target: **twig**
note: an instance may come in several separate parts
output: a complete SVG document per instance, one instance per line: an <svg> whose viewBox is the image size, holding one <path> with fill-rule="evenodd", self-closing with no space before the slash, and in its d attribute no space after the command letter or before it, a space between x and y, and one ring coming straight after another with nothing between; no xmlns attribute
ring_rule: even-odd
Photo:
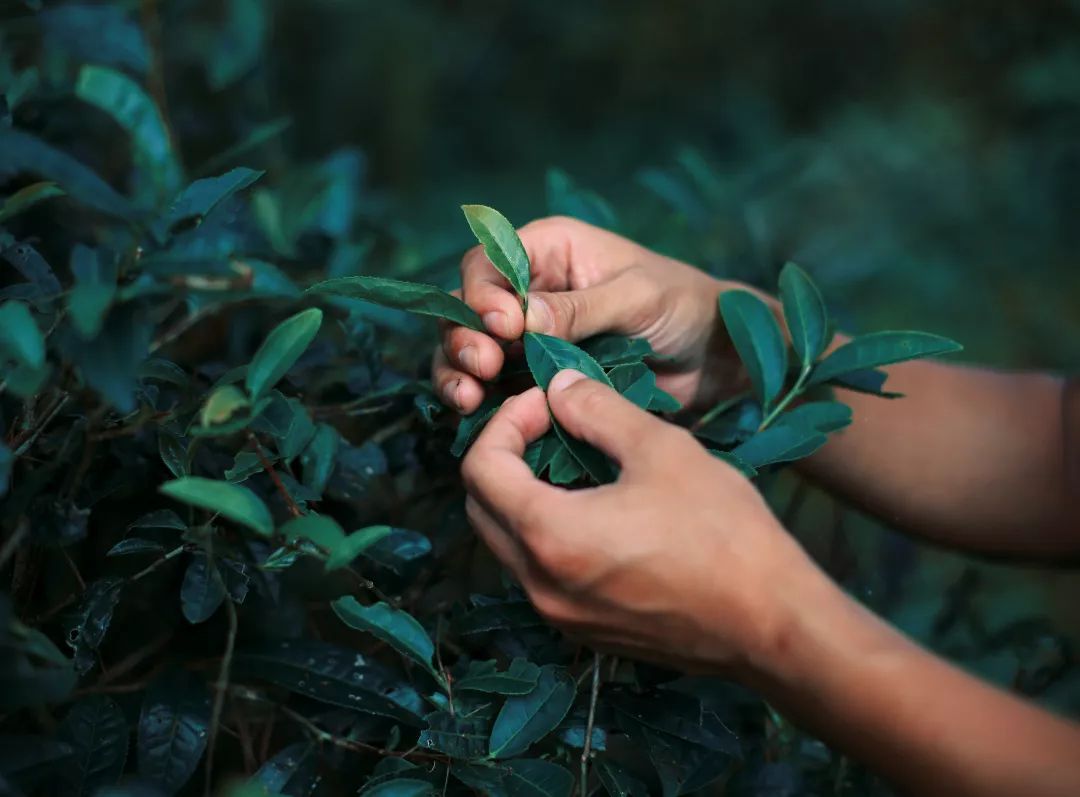
<svg viewBox="0 0 1080 797"><path fill-rule="evenodd" d="M48 413L42 421L34 430L27 439L20 443L13 453L13 458L17 458L23 455L33 444L51 422L67 403L70 397L69 393L64 393Z"/></svg>
<svg viewBox="0 0 1080 797"><path fill-rule="evenodd" d="M263 468L284 500L289 511L293 517L299 517L303 514L290 494L271 463L266 456L255 434L249 430L247 434L249 441L258 457Z"/></svg>
<svg viewBox="0 0 1080 797"><path fill-rule="evenodd" d="M61 546L60 551L76 580L79 585L81 591L85 592L86 588L86 583L66 548L62 547Z"/></svg>
<svg viewBox="0 0 1080 797"><path fill-rule="evenodd" d="M723 400L706 412L694 423L690 427L690 431L694 432L703 427L715 418L749 396L750 392L744 392Z"/></svg>
<svg viewBox="0 0 1080 797"><path fill-rule="evenodd" d="M206 797L210 797L212 790L213 767L217 737L229 682L230 672L235 647L238 625L237 610L232 598L227 593L227 588L216 564L213 568L214 575L220 582L221 588L226 591L225 603L228 620L228 631L225 649L215 686L215 694L210 724L205 772L204 790Z"/></svg>
<svg viewBox="0 0 1080 797"><path fill-rule="evenodd" d="M449 756L415 749L400 751L391 750L357 741L336 736L322 729L306 717L284 705L279 705L278 709L285 715L299 724L313 735L317 742L330 744L341 749L357 752L369 752L385 757L410 758L417 758L447 762L452 761Z"/></svg>
<svg viewBox="0 0 1080 797"><path fill-rule="evenodd" d="M106 675L104 672L97 682L97 686L103 686L119 677L132 671L145 660L159 651L170 641L173 635L173 631L167 631L111 667Z"/></svg>
<svg viewBox="0 0 1080 797"><path fill-rule="evenodd" d="M186 550L186 546L182 545L167 552L164 556L129 578L126 582L131 583L144 577L155 571L167 562Z"/></svg>
<svg viewBox="0 0 1080 797"><path fill-rule="evenodd" d="M582 754L581 753L580 793L581 797L587 797L588 764L591 754L592 740L600 683L601 655L598 651L593 653L591 693Z"/></svg>
<svg viewBox="0 0 1080 797"><path fill-rule="evenodd" d="M447 691L448 707L451 717L455 716L455 710L452 691L451 679L443 664L441 654L441 643L443 616L440 614L437 621L436 634L435 655L437 666Z"/></svg>
<svg viewBox="0 0 1080 797"><path fill-rule="evenodd" d="M184 317L150 344L149 353L154 354L161 348L173 342L193 326L219 309L220 305L209 305L193 313Z"/></svg>
<svg viewBox="0 0 1080 797"><path fill-rule="evenodd" d="M0 550L0 571L4 568L10 558L15 552L29 532L30 526L29 521L24 518L20 520L13 532L7 539Z"/></svg>

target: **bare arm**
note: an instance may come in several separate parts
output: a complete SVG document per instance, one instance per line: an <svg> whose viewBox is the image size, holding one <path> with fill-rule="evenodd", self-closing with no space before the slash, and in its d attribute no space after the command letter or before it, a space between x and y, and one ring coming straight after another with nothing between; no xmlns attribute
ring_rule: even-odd
<svg viewBox="0 0 1080 797"><path fill-rule="evenodd" d="M853 407L855 422L802 467L812 478L899 527L949 545L995 553L1051 554L1080 552L1080 388L1060 378L1036 373L1010 373L919 361L889 368L888 388L905 394L904 398L889 401L844 390L838 397Z"/></svg>
<svg viewBox="0 0 1080 797"><path fill-rule="evenodd" d="M786 596L788 621L780 624L775 646L748 680L782 711L877 770L912 794L925 795L1080 795L1080 727L988 685L924 651L850 599L818 573L803 571Z"/></svg>

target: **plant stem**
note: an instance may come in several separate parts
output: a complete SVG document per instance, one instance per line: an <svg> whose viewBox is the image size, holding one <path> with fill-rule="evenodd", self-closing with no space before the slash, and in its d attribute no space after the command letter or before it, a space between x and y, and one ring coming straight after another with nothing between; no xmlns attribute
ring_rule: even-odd
<svg viewBox="0 0 1080 797"><path fill-rule="evenodd" d="M150 574L181 553L185 551L185 546L181 545L167 552L164 556L129 578L128 583L136 581Z"/></svg>
<svg viewBox="0 0 1080 797"><path fill-rule="evenodd" d="M290 494L271 463L267 458L258 440L253 432L248 431L247 436L265 471L282 497L292 517L299 517L303 514Z"/></svg>
<svg viewBox="0 0 1080 797"><path fill-rule="evenodd" d="M797 380L791 389L777 405L766 416L759 427L758 432L765 430L782 412L792 401L800 395L810 374L810 367L804 365Z"/></svg>
<svg viewBox="0 0 1080 797"><path fill-rule="evenodd" d="M711 409L695 421L690 428L691 432L697 431L718 415L722 415L751 394L743 392L725 399Z"/></svg>
<svg viewBox="0 0 1080 797"><path fill-rule="evenodd" d="M232 598L228 593L224 580L216 565L212 565L215 577L226 592L225 604L229 623L225 649L215 686L215 693L212 711L207 748L204 789L206 797L210 797L212 790L213 765L218 732L228 686L238 627L237 611Z"/></svg>
<svg viewBox="0 0 1080 797"><path fill-rule="evenodd" d="M589 708L585 732L585 736L581 758L580 781L580 797L587 797L588 763L591 755L592 739L600 684L601 654L594 651L592 667L592 681Z"/></svg>

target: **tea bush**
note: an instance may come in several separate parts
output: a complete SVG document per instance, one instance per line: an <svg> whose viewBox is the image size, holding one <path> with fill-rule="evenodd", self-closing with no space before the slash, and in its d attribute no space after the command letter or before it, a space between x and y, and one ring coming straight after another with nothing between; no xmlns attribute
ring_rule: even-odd
<svg viewBox="0 0 1080 797"><path fill-rule="evenodd" d="M0 58L0 257L6 265L0 308L0 486L0 713L0 773L5 794L180 793L427 795L690 794L722 782L734 793L758 793L799 773L800 782L855 794L879 787L873 778L798 732L752 694L721 680L688 677L578 648L545 624L477 542L464 521L457 460L511 387L498 385L481 411L459 422L432 394L425 375L432 330L401 311L479 327L475 312L426 278L447 270L414 261L396 245L395 219L385 209L362 206L359 154L343 149L313 163L289 161L280 144L285 122L243 117L200 120L204 97L165 95L154 26L119 3L52 6L16 15ZM694 420L694 432L718 456L766 484L782 464L808 455L851 418L828 388L840 384L889 397L879 365L957 350L951 340L919 332L871 332L824 356L834 327L820 293L803 270L788 264L778 276L791 349L768 308L747 292L725 294L720 311L754 387ZM656 387L647 343L605 335L576 345L530 332L517 373L544 387L558 368L576 367L653 412L676 413L679 403ZM175 71L198 70L207 90L242 92L265 32L228 17L189 20ZM525 454L537 475L572 487L615 479L613 463L556 427ZM496 210L467 205L466 223L524 301L530 263L511 226ZM617 218L607 201L553 169L546 185L549 210L611 227ZM227 147L196 160L210 128L233 138ZM652 186L678 203L659 171ZM267 171L244 166L256 154Z"/></svg>

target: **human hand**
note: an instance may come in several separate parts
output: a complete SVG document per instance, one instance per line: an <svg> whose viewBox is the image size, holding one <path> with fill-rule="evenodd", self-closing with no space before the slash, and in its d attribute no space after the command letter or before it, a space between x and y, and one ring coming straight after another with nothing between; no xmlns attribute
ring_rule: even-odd
<svg viewBox="0 0 1080 797"><path fill-rule="evenodd" d="M506 279L496 271L479 245L468 251L461 264L463 300L481 315L488 334L452 324L443 325L441 346L434 352L433 382L446 403L468 415L479 406L485 393L483 382L495 378L504 366L505 351L498 341L515 341L527 330L575 341L606 332L647 339L664 361L656 364L658 385L687 406L703 405L745 389L749 383L732 345L718 321L717 298L722 290L747 286L720 281L691 266L653 252L618 235L570 218L551 217L529 223L517 231L532 263L532 280L527 315Z"/></svg>
<svg viewBox="0 0 1080 797"><path fill-rule="evenodd" d="M790 613L799 605L798 585L821 575L796 543L785 532L753 486L736 471L701 448L686 431L637 408L608 387L572 371L563 371L552 380L547 397L538 387L508 400L490 421L464 459L462 473L468 495L466 509L474 529L526 589L535 607L550 623L596 647L697 672L742 672L772 658ZM617 482L591 489L567 490L539 481L522 458L526 446L550 427L550 412L567 431L613 457L621 468Z"/></svg>

